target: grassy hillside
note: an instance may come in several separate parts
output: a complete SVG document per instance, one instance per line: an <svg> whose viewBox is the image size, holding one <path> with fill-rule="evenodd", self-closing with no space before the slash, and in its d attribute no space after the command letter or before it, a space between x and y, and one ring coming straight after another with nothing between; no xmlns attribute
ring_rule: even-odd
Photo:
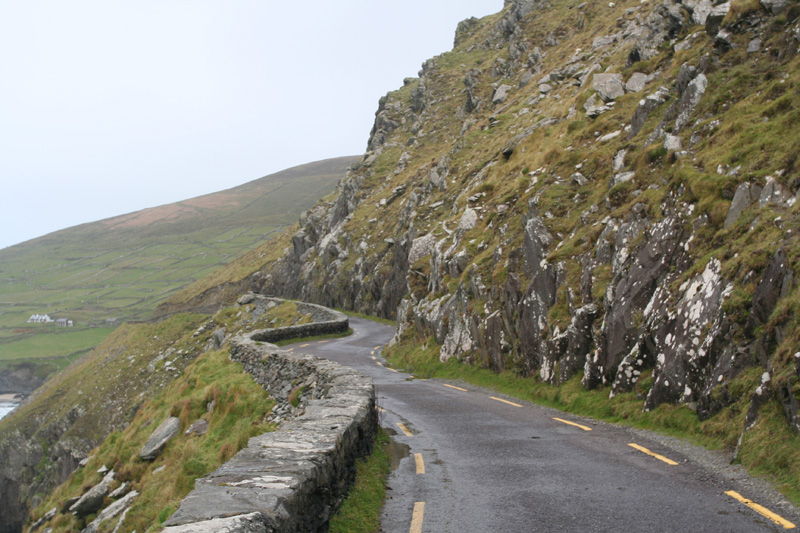
<svg viewBox="0 0 800 533"><path fill-rule="evenodd" d="M294 224L300 213L332 190L354 159L345 157L295 167L225 191L66 229L0 251L0 364L47 358L43 372L62 367L99 343L112 330L105 327L107 318L122 322L150 319L156 306L186 285L206 276L239 256L273 238L282 227ZM74 328L57 328L52 324L27 324L30 315L45 313L55 318L68 318L75 322Z"/></svg>
<svg viewBox="0 0 800 533"><path fill-rule="evenodd" d="M20 524L25 522L28 508L34 521L56 506L60 510L68 498L82 495L104 477L98 470L104 465L117 473L114 489L123 483L140 493L126 519L126 530L145 530L164 521L193 487L194 480L214 470L247 444L249 438L274 428L267 420L275 401L229 357L227 344L219 342L220 334L307 323L312 317L300 313L295 302L284 302L272 308L246 305L224 308L212 316L196 314L175 315L156 324L126 324L116 329L101 345L43 385L28 402L0 422L0 492L8 498L22 498L22 506L7 500L10 515L24 509ZM143 461L137 455L155 428L170 415L181 419L181 432L154 461ZM48 526L57 531L79 531L95 518L95 513L80 518L60 512ZM208 433L188 436L182 432L199 419L208 422ZM9 479L21 484L13 495L6 492ZM84 457L91 457L86 466L68 475ZM99 531L113 531L116 519L100 526ZM9 525L8 517L0 517L0 529ZM54 490L54 481L63 484Z"/></svg>

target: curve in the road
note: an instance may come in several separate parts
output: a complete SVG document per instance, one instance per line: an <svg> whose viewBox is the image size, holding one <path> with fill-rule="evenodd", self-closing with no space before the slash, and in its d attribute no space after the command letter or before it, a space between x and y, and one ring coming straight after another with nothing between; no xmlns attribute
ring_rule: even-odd
<svg viewBox="0 0 800 533"><path fill-rule="evenodd" d="M409 446L412 453L400 463L389 479L390 494L383 508L382 527L385 532L533 532L579 531L600 532L633 531L664 532L688 531L729 532L784 531L800 521L798 509L788 505L778 514L747 499L729 486L730 480L723 479L679 453L628 429L569 415L548 408L476 389L469 385L417 379L407 373L388 367L379 350L395 334L392 327L352 317L353 336L289 347L349 365L374 378L383 426L394 430L396 440Z"/></svg>

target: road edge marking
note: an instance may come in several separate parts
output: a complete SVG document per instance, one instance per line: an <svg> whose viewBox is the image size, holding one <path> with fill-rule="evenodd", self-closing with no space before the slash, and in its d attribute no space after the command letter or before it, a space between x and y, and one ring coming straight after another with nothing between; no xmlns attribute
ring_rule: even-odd
<svg viewBox="0 0 800 533"><path fill-rule="evenodd" d="M785 529L793 529L797 527L796 525L766 508L744 497L736 491L731 490L725 492L725 494L738 501L753 510L765 517L771 520Z"/></svg>
<svg viewBox="0 0 800 533"><path fill-rule="evenodd" d="M459 387L447 384L443 384L444 386L461 391L466 392L468 392L468 390L464 388Z"/></svg>
<svg viewBox="0 0 800 533"><path fill-rule="evenodd" d="M415 502L412 515L412 519L409 531L409 533L421 533L424 517L425 502Z"/></svg>
<svg viewBox="0 0 800 533"><path fill-rule="evenodd" d="M559 418L553 416L553 420L555 420L565 424L580 428L581 429L585 431L592 431L592 428L573 422Z"/></svg>
<svg viewBox="0 0 800 533"><path fill-rule="evenodd" d="M415 462L416 470L416 474L421 475L425 474L425 466L423 457L421 453L414 453Z"/></svg>
<svg viewBox="0 0 800 533"><path fill-rule="evenodd" d="M659 460L669 465L674 466L680 465L679 463L664 456L653 452L650 450L644 447L634 443L629 443L628 445L633 448L643 453Z"/></svg>
<svg viewBox="0 0 800 533"><path fill-rule="evenodd" d="M499 398L491 396L490 395L490 399L508 404L517 407L523 407L522 405Z"/></svg>
<svg viewBox="0 0 800 533"><path fill-rule="evenodd" d="M401 422L397 422L396 424L406 436L411 437L413 437L413 433L402 423Z"/></svg>

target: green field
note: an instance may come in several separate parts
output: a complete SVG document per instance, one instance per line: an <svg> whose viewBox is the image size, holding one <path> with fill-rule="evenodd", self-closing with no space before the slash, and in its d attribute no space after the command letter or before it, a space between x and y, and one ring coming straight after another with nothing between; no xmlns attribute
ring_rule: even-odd
<svg viewBox="0 0 800 533"><path fill-rule="evenodd" d="M12 340L0 343L0 361L28 360L33 359L66 357L78 352L83 352L96 346L112 332L114 328L106 327L84 328L57 328L54 324L44 325L36 324L29 328L28 334L16 334Z"/></svg>
<svg viewBox="0 0 800 533"><path fill-rule="evenodd" d="M219 193L63 230L28 242L0 250L0 361L63 357L95 346L110 333L104 326L107 319L116 319L118 323L149 319L158 305L179 289L211 273L278 234L282 227L295 223L301 212L330 192L354 158L340 158L293 168ZM55 332L55 325L27 324L32 314L48 314L52 319L65 318L75 321L74 330Z"/></svg>

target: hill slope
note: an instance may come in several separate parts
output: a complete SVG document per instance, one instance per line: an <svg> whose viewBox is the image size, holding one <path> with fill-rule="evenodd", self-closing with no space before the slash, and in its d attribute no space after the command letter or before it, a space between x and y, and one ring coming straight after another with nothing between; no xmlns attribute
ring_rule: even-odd
<svg viewBox="0 0 800 533"><path fill-rule="evenodd" d="M419 77L381 100L365 158L340 186L335 200L318 204L301 218L300 231L284 237L286 255L267 263L241 284L261 291L399 319L399 344L407 354L412 367L433 351L437 361L457 361L539 382L601 391L609 399L608 413L623 413L617 405L635 403L656 421L666 413L688 413L693 427L753 467L765 468L797 490L800 372L797 274L800 255L797 212L800 93L798 1L741 0L723 3L693 0L644 3L633 0L612 3L516 0L495 16L464 21L458 26L454 50L425 62ZM174 309L203 299L203 287L195 287L169 300Z"/></svg>
<svg viewBox="0 0 800 533"><path fill-rule="evenodd" d="M110 334L111 328L89 328L90 325L105 325L106 318L124 321L149 319L158 304L180 289L275 236L281 227L292 225L300 213L332 190L355 158L344 157L307 164L279 172L228 190L62 230L0 251L0 361L13 362L17 371L0 382L0 391L26 392L49 372L66 364ZM55 328L53 324L30 324L26 322L31 315L46 313L53 318L69 318L76 324L73 328ZM33 359L44 359L37 368Z"/></svg>

